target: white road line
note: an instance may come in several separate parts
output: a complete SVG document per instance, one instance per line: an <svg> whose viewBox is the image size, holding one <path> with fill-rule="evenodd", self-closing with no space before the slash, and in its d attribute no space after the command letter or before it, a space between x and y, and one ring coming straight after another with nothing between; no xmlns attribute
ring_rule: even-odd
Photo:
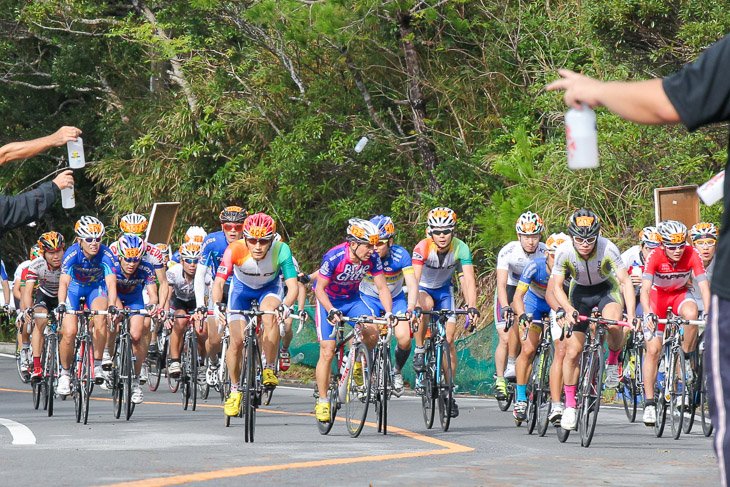
<svg viewBox="0 0 730 487"><path fill-rule="evenodd" d="M14 360L15 356L15 355L8 354L2 353L0 353L0 357L13 358Z"/></svg>
<svg viewBox="0 0 730 487"><path fill-rule="evenodd" d="M31 445L36 444L36 438L30 429L23 424L4 418L0 418L0 425L5 426L9 431L13 438L12 445Z"/></svg>

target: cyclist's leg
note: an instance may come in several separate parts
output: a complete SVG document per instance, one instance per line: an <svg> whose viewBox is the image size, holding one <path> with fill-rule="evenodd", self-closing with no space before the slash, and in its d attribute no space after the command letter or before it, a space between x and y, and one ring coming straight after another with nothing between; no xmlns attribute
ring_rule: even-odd
<svg viewBox="0 0 730 487"><path fill-rule="evenodd" d="M431 315L423 315L421 318L421 322L418 331L414 335L416 347L416 353L423 353L424 339L428 325L431 319ZM418 298L418 306L422 308L423 311L432 311L434 306L434 301L430 294L430 290L424 288L420 288Z"/></svg>
<svg viewBox="0 0 730 487"><path fill-rule="evenodd" d="M450 357L452 372L455 376L457 370L458 360L455 345L456 321L456 315L448 316L448 319L446 325L446 340L450 349ZM452 310L456 309L456 305L454 297L453 286L447 286L442 288L432 295L434 299L434 307L438 309L447 309Z"/></svg>
<svg viewBox="0 0 730 487"><path fill-rule="evenodd" d="M98 359L100 364L102 360L102 351L107 351L105 348L107 341L108 328L107 325L107 316L101 315L93 316L93 340L94 354L100 356L97 358L95 355L95 362ZM106 289L105 285L100 285L91 289L87 296L87 301L91 310L105 311L109 307Z"/></svg>
<svg viewBox="0 0 730 487"><path fill-rule="evenodd" d="M558 405L562 414L562 403L561 398L563 390L563 366L566 350L566 339L560 337L563 333L563 329L555 320L555 313L551 310L551 334L553 339L554 349L553 359L549 375L549 379L552 407L554 410Z"/></svg>
<svg viewBox="0 0 730 487"><path fill-rule="evenodd" d="M238 389L242 363L242 357L245 334L245 328L247 324L247 320L240 314L229 314L229 326L230 340L226 358L226 364L230 372L231 382L231 391L237 391ZM245 293L241 283L234 278L233 284L231 285L228 297L228 310L240 310L245 311L250 309L251 305L251 300L256 297Z"/></svg>
<svg viewBox="0 0 730 487"><path fill-rule="evenodd" d="M35 320L31 338L32 352L33 371L39 370L41 366L40 358L44 341L44 334L46 326L48 322L48 318L31 318ZM58 305L58 301L47 297L41 296L42 292L40 290L36 291L34 306L32 308L32 313L48 313Z"/></svg>
<svg viewBox="0 0 730 487"><path fill-rule="evenodd" d="M335 351L335 337L330 337L334 326L327 321L327 312L317 299L316 303L315 320L318 336L320 348L320 353L316 369L316 380L319 393L319 398L322 403L327 402L327 391L329 386L332 362ZM335 302L332 305L339 309L339 303Z"/></svg>
<svg viewBox="0 0 730 487"><path fill-rule="evenodd" d="M690 293L686 293L685 297L681 301L677 308L677 313L685 320L698 320L698 307L696 302ZM698 326L694 325L686 325L681 328L684 336L683 343L681 344L686 356L695 350L697 345L698 330Z"/></svg>
<svg viewBox="0 0 730 487"><path fill-rule="evenodd" d="M501 319L502 309L495 293L495 323L498 339L499 341L494 353L495 361L496 377L499 379L503 379L504 375L504 371L507 364L508 347L509 333L505 330L506 326L506 322ZM516 287L516 286L507 286L508 300L511 304Z"/></svg>
<svg viewBox="0 0 730 487"><path fill-rule="evenodd" d="M178 363L180 362L180 357L183 344L183 338L186 328L185 309L175 309L173 313L173 320L171 332L169 337L170 343L170 361Z"/></svg>
<svg viewBox="0 0 730 487"><path fill-rule="evenodd" d="M521 338L519 335L519 326L513 326L506 332L507 336L507 361L504 375L509 378L513 378L515 375L515 364L521 348ZM509 305L513 307L514 295L516 290L516 286L507 286Z"/></svg>
<svg viewBox="0 0 730 487"><path fill-rule="evenodd" d="M280 340L280 335L278 322L274 315L265 315L262 317L263 329L261 339L261 344L266 360L265 369L275 370ZM275 279L273 284L260 291L259 303L261 311L274 311L282 302L284 293L283 284L280 279Z"/></svg>
<svg viewBox="0 0 730 487"><path fill-rule="evenodd" d="M208 339L206 345L206 355L212 357L219 356L222 349L222 342L223 334L218 332L218 325L214 315L212 315L207 318L208 330ZM208 311L210 312L214 311L214 304L211 299L208 299ZM228 283L224 286L223 297L228 296L230 285Z"/></svg>
<svg viewBox="0 0 730 487"><path fill-rule="evenodd" d="M61 336L59 342L59 358L63 369L69 371L73 356L78 324L77 315L65 314L63 320L61 327ZM69 286L66 302L67 311L75 311L79 310L79 294L84 290L72 285Z"/></svg>
<svg viewBox="0 0 730 487"><path fill-rule="evenodd" d="M133 354L136 359L134 362L135 374L139 377L142 366L147 353L147 348L149 344L150 327L145 324L144 316L140 315L134 315L130 317L130 333L132 341ZM134 307L137 305L130 305L135 309L141 309Z"/></svg>
<svg viewBox="0 0 730 487"><path fill-rule="evenodd" d="M656 331L652 332L645 330L645 335L646 349L643 361L643 373L645 394L647 402L654 401L654 386L656 382L658 372L657 370L658 362L662 352L663 332Z"/></svg>
<svg viewBox="0 0 730 487"><path fill-rule="evenodd" d="M400 373L410 355L411 349L411 333L409 323L404 321L399 321L394 330L397 343L395 353L395 360L394 369L396 373ZM405 293L403 292L393 298L393 312L396 316L406 314L408 305Z"/></svg>

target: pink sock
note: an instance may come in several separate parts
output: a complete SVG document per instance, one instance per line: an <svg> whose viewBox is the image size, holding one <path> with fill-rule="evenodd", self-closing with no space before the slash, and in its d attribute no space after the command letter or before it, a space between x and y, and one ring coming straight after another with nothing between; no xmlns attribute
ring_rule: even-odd
<svg viewBox="0 0 730 487"><path fill-rule="evenodd" d="M612 350L609 349L609 352L607 362L608 365L617 365L620 352L620 350L616 351Z"/></svg>
<svg viewBox="0 0 730 487"><path fill-rule="evenodd" d="M576 406L576 395L577 385L564 385L565 397L566 397L565 402L565 406L575 408Z"/></svg>

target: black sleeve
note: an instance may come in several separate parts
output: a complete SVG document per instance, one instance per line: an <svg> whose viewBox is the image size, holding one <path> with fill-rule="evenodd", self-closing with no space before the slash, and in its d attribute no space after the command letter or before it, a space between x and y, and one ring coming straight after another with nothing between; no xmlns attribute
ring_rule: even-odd
<svg viewBox="0 0 730 487"><path fill-rule="evenodd" d="M51 206L60 194L60 190L51 180L41 185L35 189L21 194L9 197L0 195L0 232L5 232L41 218L47 213Z"/></svg>
<svg viewBox="0 0 730 487"><path fill-rule="evenodd" d="M730 65L730 36L729 34L702 53L696 61L685 66L682 70L663 79L663 88L670 101L677 111L683 124L691 131L695 130L701 126L716 122L730 121L730 77L727 70Z"/></svg>

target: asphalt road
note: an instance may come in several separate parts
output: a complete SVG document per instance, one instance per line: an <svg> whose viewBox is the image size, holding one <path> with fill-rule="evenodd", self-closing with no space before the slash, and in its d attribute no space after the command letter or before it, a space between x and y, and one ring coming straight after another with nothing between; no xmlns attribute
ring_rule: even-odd
<svg viewBox="0 0 730 487"><path fill-rule="evenodd" d="M114 485L162 486L184 484L217 486L256 481L264 485L459 485L485 485L490 486L591 484L627 486L719 485L718 471L710 439L703 437L699 425L676 441L668 437L658 438L645 425L628 423L622 409L602 407L592 447L582 449L577 433L560 445L552 426L544 438L527 435L525 427L515 428L511 413L499 412L494 399L458 398L461 414L446 433L436 426L429 431L424 427L418 398L404 396L391 402L389 434L384 436L368 425L357 440L349 437L344 422L337 422L328 436L321 436L314 422L311 388L277 388L271 405L258 410L255 444L244 443L242 421L236 417L226 429L221 404L216 398L201 402L197 411L182 411L179 394L170 393L165 381L154 394L145 387L145 403L137 407L130 421L114 420L109 393L95 387L88 425L74 423L72 400L56 401L54 417L32 408L30 388L18 380L13 359L0 355L0 476L3 485L103 486ZM11 444L31 440L34 444Z"/></svg>

